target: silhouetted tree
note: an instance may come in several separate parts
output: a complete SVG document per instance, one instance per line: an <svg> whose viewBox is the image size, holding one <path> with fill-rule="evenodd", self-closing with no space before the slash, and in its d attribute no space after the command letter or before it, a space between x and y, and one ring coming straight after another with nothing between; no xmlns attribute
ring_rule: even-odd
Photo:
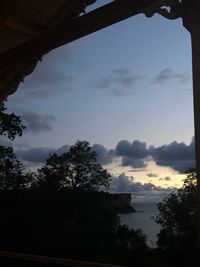
<svg viewBox="0 0 200 267"><path fill-rule="evenodd" d="M18 190L26 187L28 182L31 177L31 174L25 173L23 164L18 160L17 159L12 148L10 147L6 147L0 146L0 190Z"/></svg>
<svg viewBox="0 0 200 267"><path fill-rule="evenodd" d="M0 225L0 249L52 256L104 262L119 263L127 262L129 254L134 255L139 248L142 252L147 249L144 236L141 231L129 230L127 226L120 225L120 220L115 211L108 202L108 193L99 192L95 191L101 186L107 186L111 179L110 174L97 163L97 156L86 141L79 141L67 151L59 156L55 153L49 157L44 167L39 170L39 174L37 178L39 179L38 188L32 185L30 190L22 190L31 184L33 175L25 172L23 165L16 157L12 148L8 147L0 146L0 212L1 216ZM12 140L18 135L22 135L23 126L20 118L14 114L6 114L4 105L0 105L0 134L5 135ZM51 190L39 190L45 187L55 190L53 195ZM130 260L135 263L135 259L133 255L134 260ZM80 190L70 190L72 189L82 189ZM59 190L64 188L67 190Z"/></svg>
<svg viewBox="0 0 200 267"><path fill-rule="evenodd" d="M32 174L28 172L29 173L24 173L24 166L16 157L12 147L0 146L0 190L18 190L26 187L27 183L31 180ZM8 114L5 112L6 110L4 103L0 103L0 135L6 135L10 140L14 140L17 135L20 136L22 135L22 132L25 127L26 126L22 125L20 117L14 114L15 113Z"/></svg>
<svg viewBox="0 0 200 267"><path fill-rule="evenodd" d="M49 191L32 190L16 191L2 191L0 195L0 212L1 216L0 225L0 249L50 256L72 258L82 260L122 264L128 260L129 254L134 258L135 253L139 250L143 251L147 249L144 236L140 231L129 230L127 226L121 226L118 216L108 203L107 195L101 192L78 190L62 190L53 192Z"/></svg>
<svg viewBox="0 0 200 267"><path fill-rule="evenodd" d="M45 185L52 188L56 189L67 188L73 189L94 190L98 189L98 187L102 185L107 186L111 179L111 177L107 170L103 169L101 165L97 163L97 156L96 152L92 151L91 147L90 147L88 142L84 141L78 141L75 145L70 147L69 151L59 156L56 154L50 155L46 162L46 165L39 170L39 175L40 185Z"/></svg>
<svg viewBox="0 0 200 267"><path fill-rule="evenodd" d="M15 135L21 136L23 131L24 128L25 130L25 126L23 125L22 125L20 117L16 115L13 113L9 114L5 113L6 109L4 103L0 103L0 135L5 135L11 140L15 140L13 139L17 136Z"/></svg>
<svg viewBox="0 0 200 267"><path fill-rule="evenodd" d="M178 259L178 253L183 254L179 260L182 259L184 263L187 258L189 253L193 253L195 250L197 242L198 225L197 204L197 179L196 174L194 170L190 170L187 174L183 187L177 190L177 192L172 193L167 197L163 201L163 202L158 204L159 214L155 218L155 222L161 225L161 229L158 235L158 239L157 244L160 249L164 251L167 251ZM185 259L184 254L186 257Z"/></svg>

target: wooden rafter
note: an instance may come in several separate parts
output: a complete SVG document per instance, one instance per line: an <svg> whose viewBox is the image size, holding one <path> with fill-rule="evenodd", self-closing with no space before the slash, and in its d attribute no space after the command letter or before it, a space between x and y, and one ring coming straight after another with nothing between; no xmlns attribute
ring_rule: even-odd
<svg viewBox="0 0 200 267"><path fill-rule="evenodd" d="M51 50L75 40L89 34L111 25L125 19L138 14L142 12L148 5L152 5L156 0L117 0L108 4L89 13L74 19L68 20L68 19L64 22L55 30L47 33L40 38L36 38L27 43L16 48L6 52L0 56L0 67L2 62L8 62L12 60L17 57L21 57L22 53L26 53L30 55L37 54L41 56Z"/></svg>
<svg viewBox="0 0 200 267"><path fill-rule="evenodd" d="M0 55L0 80L2 76L3 84L7 84L7 88L0 88L1 91L8 91L8 94L14 92L18 86L20 82L24 77L32 72L38 61L43 55L56 48L92 33L137 14L144 13L148 16L150 16L156 12L156 8L167 16L166 11L164 12L160 7L167 3L174 5L181 2L177 0L116 0L95 10L83 15L81 13L84 7L96 1L97 0L69 0L64 2L63 2L51 21L43 29L39 35L20 45L5 52ZM11 73L6 74L1 72L1 69L5 69L5 66ZM24 33L30 33L31 26L28 30L24 28ZM18 63L22 61L19 69ZM45 5L50 4L49 0ZM176 18L178 13L177 12L176 17L170 17L172 18ZM25 1L20 2L25 4Z"/></svg>
<svg viewBox="0 0 200 267"><path fill-rule="evenodd" d="M1 5L0 14L0 27L12 13L14 10L14 9L18 4L20 0L2 0L0 4Z"/></svg>

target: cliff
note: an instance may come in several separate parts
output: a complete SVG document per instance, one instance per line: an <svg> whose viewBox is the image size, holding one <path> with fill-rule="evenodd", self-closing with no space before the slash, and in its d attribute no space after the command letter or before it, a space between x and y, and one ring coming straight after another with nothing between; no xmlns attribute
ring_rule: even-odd
<svg viewBox="0 0 200 267"><path fill-rule="evenodd" d="M109 204L117 213L127 213L136 212L136 211L132 205L131 207L131 194L129 193L118 193L113 194L107 194L107 197Z"/></svg>

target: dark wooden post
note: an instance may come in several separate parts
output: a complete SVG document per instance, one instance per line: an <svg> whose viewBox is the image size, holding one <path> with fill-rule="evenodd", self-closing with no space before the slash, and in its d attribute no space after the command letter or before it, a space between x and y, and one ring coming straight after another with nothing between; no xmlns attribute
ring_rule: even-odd
<svg viewBox="0 0 200 267"><path fill-rule="evenodd" d="M197 177L198 197L197 202L198 200L198 205L199 219L198 223L199 229L198 244L197 248L198 250L198 254L200 254L200 8L197 8L192 10L185 15L183 17L183 23L187 30L191 33L192 45L192 52L193 74L193 91L194 111L194 115L195 133L196 167ZM200 255L197 256L200 258Z"/></svg>

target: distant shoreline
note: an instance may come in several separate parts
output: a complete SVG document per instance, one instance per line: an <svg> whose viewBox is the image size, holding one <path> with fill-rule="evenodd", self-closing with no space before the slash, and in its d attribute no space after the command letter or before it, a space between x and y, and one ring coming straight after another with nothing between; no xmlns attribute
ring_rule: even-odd
<svg viewBox="0 0 200 267"><path fill-rule="evenodd" d="M111 193L107 195L108 199L109 202L113 209L119 214L126 214L136 212L135 208L131 205L131 203L132 197L130 193Z"/></svg>

